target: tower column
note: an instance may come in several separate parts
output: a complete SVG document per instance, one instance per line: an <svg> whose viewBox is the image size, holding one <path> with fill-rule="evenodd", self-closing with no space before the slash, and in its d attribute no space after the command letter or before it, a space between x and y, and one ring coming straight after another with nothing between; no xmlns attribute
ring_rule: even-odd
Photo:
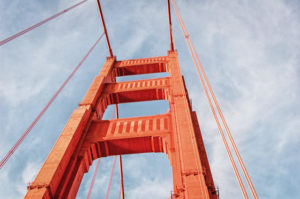
<svg viewBox="0 0 300 199"><path fill-rule="evenodd" d="M75 198L77 192L76 187L79 187L84 172L87 172L88 166L84 171L82 167L82 158L78 157L78 153L86 134L85 134L93 119L99 118L98 115L103 115L105 109L99 110L97 112L97 103L102 90L105 83L114 81L114 77L111 71L116 58L112 57L107 59L99 75L95 78L86 95L80 105L73 113L43 165L34 181L27 187L28 191L25 198L52 198L56 197L62 198L69 193ZM70 183L74 180L78 180L78 183ZM73 192L69 191L73 189Z"/></svg>
<svg viewBox="0 0 300 199"><path fill-rule="evenodd" d="M173 156L177 156L176 159L178 160L176 166L173 167L173 175L180 175L180 179L174 177L174 196L180 198L187 198L191 199L195 198L208 199L209 196L205 181L202 167L198 150L197 141L195 135L195 130L193 124L190 105L183 78L180 69L176 52L169 51L168 70L170 74L171 102L170 100L171 111L174 123L173 126L173 133L175 153L173 153Z"/></svg>

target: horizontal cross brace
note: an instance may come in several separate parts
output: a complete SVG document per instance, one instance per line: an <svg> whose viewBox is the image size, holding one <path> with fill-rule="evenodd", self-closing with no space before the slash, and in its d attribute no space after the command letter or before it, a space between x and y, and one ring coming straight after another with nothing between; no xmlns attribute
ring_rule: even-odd
<svg viewBox="0 0 300 199"><path fill-rule="evenodd" d="M86 139L92 142L97 142L106 140L121 139L137 137L157 136L161 136L161 135L170 133L171 129L171 123L170 114L164 114L160 115L150 116L130 118L109 120L93 121L90 128L89 127L88 133Z"/></svg>
<svg viewBox="0 0 300 199"><path fill-rule="evenodd" d="M153 57L155 58L151 58L137 59L120 61L116 62L114 66L115 68L115 72L116 76L139 75L138 74L158 73L161 72L167 72L167 57Z"/></svg>
<svg viewBox="0 0 300 199"><path fill-rule="evenodd" d="M88 168L92 161L98 158L114 155L129 154L156 152L164 152L163 137L169 136L172 130L171 123L171 114L164 114L162 115L130 118L110 120L93 121L88 131L80 152L80 156L84 158Z"/></svg>
<svg viewBox="0 0 300 199"><path fill-rule="evenodd" d="M145 90L149 89L162 88L169 87L169 78L167 77L165 78L150 79L144 80L130 81L114 83L109 83L105 84L105 87L103 93L106 94L123 92L130 91Z"/></svg>

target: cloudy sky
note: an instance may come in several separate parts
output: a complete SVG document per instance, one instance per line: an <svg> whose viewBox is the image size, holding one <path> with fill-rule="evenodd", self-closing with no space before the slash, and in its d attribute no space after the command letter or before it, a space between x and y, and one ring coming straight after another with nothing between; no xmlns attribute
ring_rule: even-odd
<svg viewBox="0 0 300 199"><path fill-rule="evenodd" d="M300 157L300 85L300 2L296 0L226 0L222 1L210 0L176 0L178 6L223 111L260 198L270 199L293 198L300 198ZM81 6L21 37L5 45L0 47L0 159L4 156L75 67L102 32L96 0L90 0ZM0 172L0 198L22 198L26 192L26 185L33 180L72 112L77 107L95 76L100 71L108 52L105 40L103 39L36 126ZM166 0L113 0L101 0L102 7L105 17L113 51L119 60L126 59L166 55L169 45ZM242 196L205 97L176 19L173 12L174 36L181 66L192 102L193 109L197 111L215 183L219 187L221 199L242 198ZM165 154L146 154L124 157L125 191L127 198L167 198L172 188L171 168ZM42 1L0 0L0 40L18 32L78 2L63 0ZM169 105L165 102L150 102L124 105L120 106L120 117L128 117L157 114L167 111ZM91 198L104 198L114 157L102 159L93 192ZM95 161L88 174L85 175L77 197L85 199L95 166ZM119 191L119 172L117 168L113 180L110 198L117 198Z"/></svg>

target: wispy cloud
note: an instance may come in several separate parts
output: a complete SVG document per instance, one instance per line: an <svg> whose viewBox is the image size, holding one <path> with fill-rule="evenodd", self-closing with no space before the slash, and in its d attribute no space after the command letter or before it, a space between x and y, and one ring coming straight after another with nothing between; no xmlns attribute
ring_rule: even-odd
<svg viewBox="0 0 300 199"><path fill-rule="evenodd" d="M203 6L201 15L211 15L200 23L201 28L191 28L195 35L199 32L205 39L203 40L195 39L209 77L223 108L226 117L252 177L260 196L264 198L280 198L288 195L292 198L299 194L295 189L291 194L290 189L284 183L291 185L295 182L294 177L290 178L299 159L296 154L296 147L299 143L299 82L299 32L299 15L294 12L292 8L287 5L282 1L268 1L260 2L252 1L252 3L238 2L231 1L224 4L212 2ZM207 122L207 118L213 119L203 95L196 94L196 88L192 88L194 92L192 96L194 104L197 108L205 139L212 144L211 157L213 173L223 198L231 198L234 193L240 195L237 184L232 181L233 173L225 154L219 137L215 136L217 130L214 122ZM195 18L196 12L188 13L187 18ZM266 189L264 185L266 181L270 183ZM294 153L285 153L293 149ZM288 163L281 165L283 161Z"/></svg>
<svg viewBox="0 0 300 199"><path fill-rule="evenodd" d="M178 1L178 6L217 96L258 193L261 198L296 198L299 194L299 133L300 69L300 31L299 2L279 0L253 1ZM0 129L1 133L0 146L0 155L3 156L18 138L34 117L80 60L102 31L96 1L88 1L85 5L0 48ZM0 172L0 196L7 198L21 198L26 191L26 183L35 176L73 110L82 99L92 80L99 71L108 53L105 42L101 42L84 65L34 129L14 156ZM101 1L114 53L121 59L166 55L169 44L166 5L160 1L141 1L127 0L126 4L122 1ZM242 198L215 124L195 73L182 36L175 18L173 18L175 42L179 55L179 59L193 105L197 111L215 182L219 186L221 198ZM124 157L125 190L130 198L151 197L154 191L156 198L166 198L172 188L170 166L166 157L146 154L137 157L129 156ZM26 2L5 0L0 2L0 38L2 39L53 14L73 4L68 0L47 2L35 1ZM105 196L112 159L106 158L102 161L92 196ZM85 198L94 169L92 166L81 186L78 198ZM119 189L118 169L113 181L112 197L117 196Z"/></svg>

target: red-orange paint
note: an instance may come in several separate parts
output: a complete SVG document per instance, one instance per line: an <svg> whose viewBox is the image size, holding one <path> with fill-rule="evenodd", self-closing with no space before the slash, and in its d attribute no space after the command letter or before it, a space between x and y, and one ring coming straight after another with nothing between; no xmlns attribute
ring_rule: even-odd
<svg viewBox="0 0 300 199"><path fill-rule="evenodd" d="M188 95L180 69L176 51L170 51L167 56L132 60L116 61L114 57L108 57L100 73L94 80L82 102L72 115L33 183L29 187L25 198L75 198L83 176L87 172L93 160L103 157L117 155L143 153L155 153L162 152L167 154L172 167L174 190L174 198L183 198L190 199L209 198L216 199L217 195L205 150L196 114L190 107ZM107 120L101 119L108 105L131 102L168 99L170 106L170 111L165 114L141 117ZM170 77L156 79L122 82L116 82L116 77L121 76L150 73L169 72Z"/></svg>

